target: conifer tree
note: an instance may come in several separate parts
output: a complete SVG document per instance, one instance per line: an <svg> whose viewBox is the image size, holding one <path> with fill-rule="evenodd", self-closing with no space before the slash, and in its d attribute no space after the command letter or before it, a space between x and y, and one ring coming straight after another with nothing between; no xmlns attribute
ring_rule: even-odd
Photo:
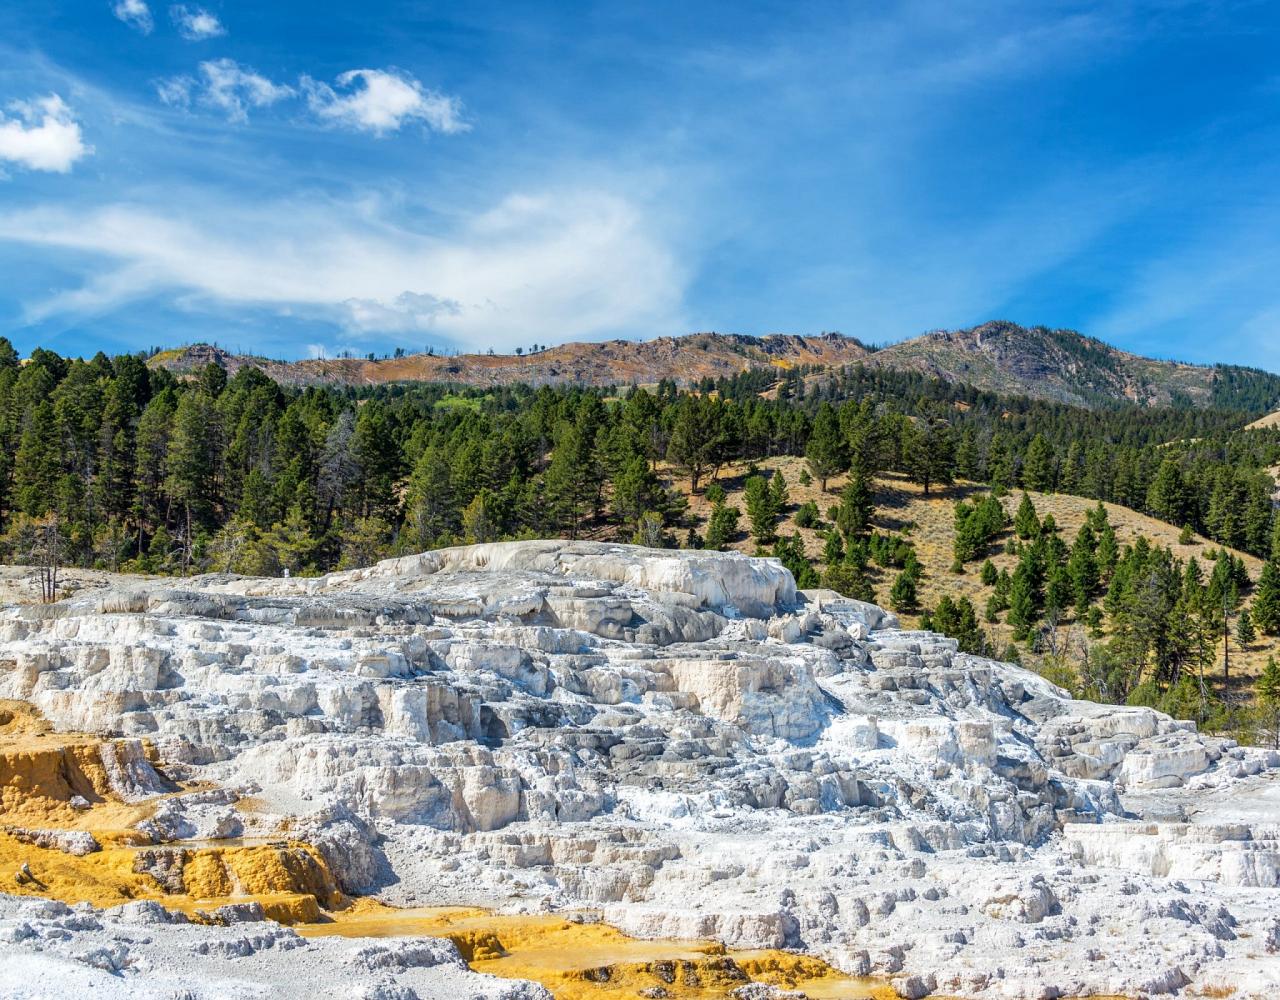
<svg viewBox="0 0 1280 1000"><path fill-rule="evenodd" d="M931 488L934 484L952 482L954 469L954 447L949 426L944 421L931 419L925 421L922 429L910 421L904 422L901 446L907 471L913 481L921 485L925 496L929 497Z"/></svg>
<svg viewBox="0 0 1280 1000"><path fill-rule="evenodd" d="M1263 725L1271 734L1273 749L1280 749L1280 664L1275 656L1270 656L1263 671L1254 683L1254 691Z"/></svg>
<svg viewBox="0 0 1280 1000"><path fill-rule="evenodd" d="M1028 493L1024 492L1021 501L1014 518L1014 529L1018 538L1025 540L1032 539L1038 536L1041 530L1041 524L1035 506Z"/></svg>
<svg viewBox="0 0 1280 1000"><path fill-rule="evenodd" d="M1092 601L1099 582L1099 573L1094 550L1096 544L1090 527L1086 522L1077 534L1067 565L1067 572L1072 589L1074 604L1078 617L1083 617Z"/></svg>
<svg viewBox="0 0 1280 1000"><path fill-rule="evenodd" d="M841 500L837 514L836 522L848 542L869 532L871 519L874 513L874 502L869 479L856 471L851 474L841 493Z"/></svg>
<svg viewBox="0 0 1280 1000"><path fill-rule="evenodd" d="M675 418L667 448L667 456L676 465L685 471L689 478L691 492L696 493L701 479L712 467L720 441L719 412L708 397L684 396L677 406Z"/></svg>
<svg viewBox="0 0 1280 1000"><path fill-rule="evenodd" d="M917 607L918 599L916 577L914 573L904 571L896 577L890 591L889 597L891 606L895 611L904 612L911 612Z"/></svg>
<svg viewBox="0 0 1280 1000"><path fill-rule="evenodd" d="M1028 447L1023 465L1022 474L1023 483L1029 489L1041 492L1051 492L1055 484L1055 461L1052 448L1042 434L1037 433Z"/></svg>
<svg viewBox="0 0 1280 1000"><path fill-rule="evenodd" d="M14 463L15 508L32 518L40 517L52 508L56 483L60 470L60 460L57 431L52 404L47 400L42 400L33 407L21 435L21 440Z"/></svg>
<svg viewBox="0 0 1280 1000"><path fill-rule="evenodd" d="M1280 559L1273 558L1264 563L1253 597L1251 617L1256 628L1268 635L1280 635Z"/></svg>
<svg viewBox="0 0 1280 1000"><path fill-rule="evenodd" d="M844 559L844 546L840 532L836 530L828 530L824 538L823 561L827 566L836 565Z"/></svg>
<svg viewBox="0 0 1280 1000"><path fill-rule="evenodd" d="M824 402L819 407L809 439L805 454L808 471L818 480L821 492L826 492L829 479L843 471L847 464L845 441L836 413L829 403Z"/></svg>
<svg viewBox="0 0 1280 1000"><path fill-rule="evenodd" d="M1009 600L1009 611L1008 620L1013 629L1013 633L1015 641L1026 641L1039 618L1037 610L1036 590L1030 569L1024 561L1019 565L1012 578Z"/></svg>
<svg viewBox="0 0 1280 1000"><path fill-rule="evenodd" d="M789 504L790 498L788 485L782 472L779 468L769 480L769 499L775 518L781 517L785 512Z"/></svg>
<svg viewBox="0 0 1280 1000"><path fill-rule="evenodd" d="M1236 640L1241 649L1247 650L1256 640L1257 636L1249 608L1242 608L1237 619L1236 630Z"/></svg>
<svg viewBox="0 0 1280 1000"><path fill-rule="evenodd" d="M1146 506L1156 517L1173 524L1183 524L1186 519L1186 487L1179 464L1171 458L1166 458L1161 464L1158 472L1148 492Z"/></svg>
<svg viewBox="0 0 1280 1000"><path fill-rule="evenodd" d="M722 498L714 505L709 519L705 541L705 547L710 550L723 550L726 546L737 534L740 511L736 506L727 505Z"/></svg>
<svg viewBox="0 0 1280 1000"><path fill-rule="evenodd" d="M983 655L986 651L986 644L979 625L974 607L967 597L953 599L948 595L944 595L928 618L927 628L957 640L961 652Z"/></svg>
<svg viewBox="0 0 1280 1000"><path fill-rule="evenodd" d="M762 476L757 475L748 478L745 485L743 497L747 515L751 525L751 534L761 546L773 543L776 534L775 530L778 516L772 492Z"/></svg>

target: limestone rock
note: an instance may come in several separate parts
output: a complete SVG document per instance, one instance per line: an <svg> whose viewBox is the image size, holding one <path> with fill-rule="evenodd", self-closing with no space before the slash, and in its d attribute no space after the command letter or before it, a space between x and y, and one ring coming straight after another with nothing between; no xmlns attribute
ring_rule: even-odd
<svg viewBox="0 0 1280 1000"><path fill-rule="evenodd" d="M735 946L801 948L853 974L890 976L898 994L1015 997L1235 989L1238 997L1280 994L1276 754L1233 745L1150 709L1082 703L1029 670L957 652L955 640L902 628L892 613L823 590L800 592L779 562L730 553L657 551L597 542L533 541L442 549L314 579L248 579L223 575L168 582L128 580L51 606L0 608L0 697L30 701L61 729L113 733L101 756L111 795L128 802L157 800L134 863L169 892L183 891L184 842L244 837L308 841L347 892L376 892L389 903L592 910L632 935L718 939ZM541 986L474 976L445 942L309 942L274 930L251 905L219 911L220 928L166 923L142 903L107 918L0 897L0 932L8 952L0 993L17 977L51 976L69 993L106 995L180 953L185 964L174 988L238 994L220 965L278 995L547 997ZM218 791L180 791L169 773Z"/></svg>

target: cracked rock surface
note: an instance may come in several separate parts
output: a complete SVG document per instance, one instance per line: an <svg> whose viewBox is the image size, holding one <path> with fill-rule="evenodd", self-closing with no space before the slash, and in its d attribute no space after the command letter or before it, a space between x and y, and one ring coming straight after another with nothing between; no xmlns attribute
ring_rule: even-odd
<svg viewBox="0 0 1280 1000"><path fill-rule="evenodd" d="M800 592L776 560L584 542L537 541L452 548L313 579L202 578L118 584L53 605L0 611L0 697L29 701L58 727L150 741L173 777L202 780L221 790L169 797L148 823L154 840L270 835L284 825L321 851L343 888L399 905L477 904L514 910L590 909L626 932L643 937L716 938L735 948L800 948L851 974L886 976L904 996L1032 997L1171 994L1233 989L1237 998L1280 994L1280 757L1237 745L1148 709L1079 703L1031 671L956 652L952 639L900 629L892 613L824 591ZM0 918L7 959L0 985L16 997L37 976L59 976L86 995L173 995L177 984L200 995L326 995L324 983L343 984L333 995L539 997L542 987L471 974L446 944L421 944L422 965L399 965L352 942L303 940L273 925L198 928L167 920L141 903L108 913L4 898ZM155 773L124 751L113 762L121 788L150 795Z"/></svg>

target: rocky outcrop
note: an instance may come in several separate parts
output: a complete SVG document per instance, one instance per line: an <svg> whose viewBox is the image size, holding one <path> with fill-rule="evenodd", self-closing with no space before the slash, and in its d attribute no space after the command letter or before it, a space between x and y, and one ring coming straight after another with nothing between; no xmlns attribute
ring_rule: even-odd
<svg viewBox="0 0 1280 1000"><path fill-rule="evenodd" d="M803 949L852 974L889 977L903 995L993 996L1133 994L1209 988L1262 997L1280 988L1280 970L1260 945L1275 933L1277 830L1262 819L1278 790L1276 755L1240 747L1150 710L1078 703L1033 672L958 652L952 639L901 629L891 613L823 591L801 593L778 562L731 554L657 551L590 542L520 542L442 550L314 579L197 578L176 584L126 583L51 606L0 611L0 697L30 701L60 728L110 733L98 783L117 799L162 796L138 831L152 841L135 860L157 883L192 881L183 840L284 837L312 845L260 852L282 868L333 873L315 892L375 892L393 904L589 909L634 935L717 938L734 947ZM215 790L174 794L164 772ZM165 763L157 772L140 740Z"/></svg>

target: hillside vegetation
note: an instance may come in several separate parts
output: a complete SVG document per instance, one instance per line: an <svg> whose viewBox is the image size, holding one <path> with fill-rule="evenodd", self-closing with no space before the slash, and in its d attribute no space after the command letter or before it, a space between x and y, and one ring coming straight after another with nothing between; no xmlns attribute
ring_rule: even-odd
<svg viewBox="0 0 1280 1000"><path fill-rule="evenodd" d="M993 589L982 583L978 561L969 565L963 573L954 572L955 504L987 493L985 486L961 481L934 490L926 497L921 486L903 474L885 473L875 479L872 530L909 539L923 566L914 606L897 609L905 624L919 626L927 609L935 609L943 598L968 599L980 614ZM838 501L847 477L833 478L824 494L816 482L804 482L806 467L803 458L782 456L751 463L734 463L723 470L718 480L729 504L744 508L743 485L753 470L770 477L780 471L788 483L789 505L779 519L778 535L800 537L808 560L820 567L830 523L825 512ZM1133 545L1141 536L1184 562L1193 558L1205 562L1222 547L1193 532L1187 540L1179 528L1121 505L1103 504L1121 545ZM1051 514L1064 538L1073 540L1098 502L1067 494L1028 492L1040 517ZM1280 654L1280 637L1262 635L1243 648L1233 634L1229 639L1230 667L1238 690L1262 672L1269 657ZM997 570L1014 571L1019 559L1004 550L1004 543L1014 536L1013 522L1022 492L1013 492L1001 498L1009 523L986 553ZM1012 626L1003 617L995 622L980 622L989 650L1005 651L1014 643ZM897 570L872 564L867 572L877 604L892 605L890 592ZM1107 636L1094 636L1075 620L1058 626L1057 647L1079 652L1081 644ZM689 497L690 513L704 534L712 506L704 495ZM1241 562L1255 585L1265 562L1240 550L1226 549ZM725 546L746 553L756 552L757 544L744 529ZM1021 645L1018 656L1033 666L1044 661L1044 647ZM822 513L818 524L798 525L797 514L810 502ZM1219 644L1208 677L1217 685L1221 680L1221 648ZM672 484L679 489L682 480L672 476Z"/></svg>
<svg viewBox="0 0 1280 1000"><path fill-rule="evenodd" d="M651 546L742 547L779 558L804 586L825 585L850 596L879 599L972 650L1037 660L1094 698L1151 703L1209 720L1235 709L1208 686L1224 631L1249 650L1280 634L1280 519L1273 504L1280 429L1245 430L1250 414L1217 406L1080 407L860 362L818 372L814 366L751 368L683 390L668 379L650 391L519 385L466 388L400 382L356 388L282 385L251 364L233 373L212 361L187 378L131 355L72 360L39 349L24 361L0 338L0 549L11 562L35 564L44 600L60 596L63 566L176 575L208 571L299 576L458 543L534 537L608 538ZM1083 670L1073 681L1061 652L1068 636ZM1142 513L1151 532L1130 529L1129 516L1106 503ZM1024 493L1012 529L1007 505ZM1056 510L1061 493L1083 499Z"/></svg>
<svg viewBox="0 0 1280 1000"><path fill-rule="evenodd" d="M854 364L925 374L989 391L1085 406L1208 406L1260 413L1280 401L1280 376L1239 366L1201 366L1143 358L1075 332L992 322L966 330L933 332L873 352L856 339L838 334L751 336L705 333L648 340L566 344L548 348L535 344L517 354L462 354L449 356L398 351L392 356L282 362L229 353L205 344L153 354L150 365L188 375L213 362L232 375L245 367L256 367L282 385L366 386L399 382L440 382L475 386L546 385L654 385L668 379L683 387L756 369L825 371Z"/></svg>

